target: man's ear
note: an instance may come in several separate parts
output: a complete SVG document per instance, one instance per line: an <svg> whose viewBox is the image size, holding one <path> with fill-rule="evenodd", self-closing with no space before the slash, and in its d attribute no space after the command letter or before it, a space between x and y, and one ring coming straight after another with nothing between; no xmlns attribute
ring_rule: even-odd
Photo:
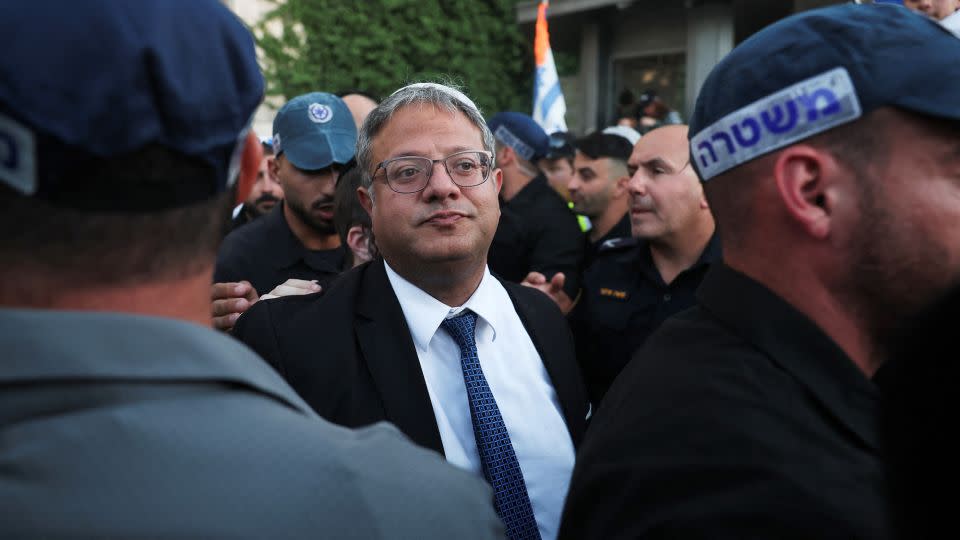
<svg viewBox="0 0 960 540"><path fill-rule="evenodd" d="M614 192L614 196L618 198L629 195L629 183L631 178L628 174L620 177L615 180Z"/></svg>
<svg viewBox="0 0 960 540"><path fill-rule="evenodd" d="M370 242L370 238L365 233L363 227L359 225L354 225L349 228L346 236L348 247L352 252L354 259L354 266L364 263L373 259Z"/></svg>
<svg viewBox="0 0 960 540"><path fill-rule="evenodd" d="M510 164L514 162L516 158L515 153L512 148L506 145L498 145L496 148L495 162L498 167L502 167Z"/></svg>
<svg viewBox="0 0 960 540"><path fill-rule="evenodd" d="M275 180L282 185L279 174L280 162L281 156L274 156L268 163L268 172L271 176Z"/></svg>
<svg viewBox="0 0 960 540"><path fill-rule="evenodd" d="M373 213L373 202L368 189L372 189L372 185L370 188L358 187L356 192L358 198L361 205L368 214L372 217Z"/></svg>
<svg viewBox="0 0 960 540"><path fill-rule="evenodd" d="M262 146L254 132L250 129L244 141L241 153L241 164L235 190L236 204L243 203L249 195L256 181L257 175L263 155Z"/></svg>
<svg viewBox="0 0 960 540"><path fill-rule="evenodd" d="M830 154L820 149L805 145L794 145L780 152L774 164L774 175L781 200L789 216L814 238L823 239L829 236L836 206L838 193L836 181L837 175L841 172L838 164Z"/></svg>

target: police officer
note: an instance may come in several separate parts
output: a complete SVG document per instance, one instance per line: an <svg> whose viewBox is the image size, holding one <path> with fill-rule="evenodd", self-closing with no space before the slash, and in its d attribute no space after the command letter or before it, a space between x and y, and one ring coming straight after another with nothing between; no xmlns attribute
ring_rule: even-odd
<svg viewBox="0 0 960 540"><path fill-rule="evenodd" d="M36 0L26 3L0 2L0 35L11 38L17 50L0 56L0 267L0 536L7 538L430 538L502 538L503 529L484 482L443 462L437 454L414 446L393 427L383 424L354 432L321 420L267 363L235 340L211 329L208 296L217 248L228 220L239 162L249 163L259 144L246 128L265 90L253 38L241 21L218 0Z"/></svg>
<svg viewBox="0 0 960 540"><path fill-rule="evenodd" d="M548 137L540 126L528 115L512 112L500 112L491 117L487 123L496 141L496 164L503 172L503 187L501 191L501 219L490 249L488 261L491 271L509 281L522 282L532 273L561 284L553 295L564 312L568 312L580 290L580 282L585 245L577 219L557 192L550 188L545 177L534 164L547 153Z"/></svg>
<svg viewBox="0 0 960 540"><path fill-rule="evenodd" d="M715 224L695 172L690 165L686 126L664 126L648 133L636 143L628 162L631 178L625 187L629 200L629 221L633 237L608 239L598 246L595 261L585 270L583 295L570 316L580 363L591 398L598 405L613 381L630 359L631 355L666 318L695 304L694 293L709 266L720 258L719 244L714 234ZM590 149L594 143L589 139L581 148ZM580 159L581 167L586 167L588 161Z"/></svg>
<svg viewBox="0 0 960 540"><path fill-rule="evenodd" d="M740 44L709 74L698 97L690 128L691 155L718 226L725 261L712 265L697 291L697 306L661 325L618 377L598 411L581 451L568 498L561 538L761 538L891 539L888 493L880 433L881 392L873 377L891 355L890 341L917 312L960 280L960 161L959 40L935 21L895 6L847 4L803 12L772 25Z"/></svg>
<svg viewBox="0 0 960 540"><path fill-rule="evenodd" d="M624 126L612 126L577 140L574 162L574 173L567 185L572 200L574 212L589 218L592 227L587 232L587 250L584 267L588 269L596 256L598 248L606 242L631 236L628 208L629 195L627 185L629 178L627 163L634 146L640 138L640 134L631 128Z"/></svg>

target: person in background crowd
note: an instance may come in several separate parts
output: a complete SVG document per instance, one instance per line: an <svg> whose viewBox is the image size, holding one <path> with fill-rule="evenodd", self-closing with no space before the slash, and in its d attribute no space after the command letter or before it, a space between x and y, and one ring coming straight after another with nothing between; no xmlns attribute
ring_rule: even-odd
<svg viewBox="0 0 960 540"><path fill-rule="evenodd" d="M344 102L350 111L355 123L357 130L359 130L364 120L371 111L377 106L378 102L372 95L364 91L358 90L352 90L337 94Z"/></svg>
<svg viewBox="0 0 960 540"><path fill-rule="evenodd" d="M599 245L595 260L585 271L583 296L570 317L582 370L592 402L597 405L631 356L666 319L694 305L694 295L709 267L720 260L720 246L715 234L715 224L697 175L691 166L686 126L665 126L645 134L632 149L628 163L630 178L625 188L629 209L627 238L612 238Z"/></svg>
<svg viewBox="0 0 960 540"><path fill-rule="evenodd" d="M960 10L960 0L903 0L903 6L925 14L938 20L942 20Z"/></svg>
<svg viewBox="0 0 960 540"><path fill-rule="evenodd" d="M567 203L568 208L572 210L573 206L567 186L574 173L573 163L575 152L574 144L575 136L569 132L556 132L549 135L547 153L537 162L537 166L546 178L548 183ZM588 217L578 214L577 218L581 231L585 232L592 228Z"/></svg>
<svg viewBox="0 0 960 540"><path fill-rule="evenodd" d="M570 203L570 196L567 186L574 172L573 161L575 154L574 142L575 138L570 132L556 132L548 135L548 146L544 156L537 161L537 166L547 179L547 183L566 201Z"/></svg>
<svg viewBox="0 0 960 540"><path fill-rule="evenodd" d="M549 138L530 116L514 112L500 112L488 119L488 126L496 141L496 163L503 172L503 188L500 193L502 216L490 249L489 262L491 271L508 281L521 282L531 279L531 273L557 292L552 296L560 302L561 310L567 313L579 293L581 268L585 249L584 240L577 219L560 196L548 186L545 176L533 165L548 152Z"/></svg>
<svg viewBox="0 0 960 540"><path fill-rule="evenodd" d="M346 263L347 267L352 268L375 259L378 253L374 239L369 215L360 203L356 190L360 185L361 175L353 160L345 166L337 180L335 198L334 221L342 245L347 246ZM289 279L269 292L260 296L260 300L285 296L311 294L322 291L315 280Z"/></svg>
<svg viewBox="0 0 960 540"><path fill-rule="evenodd" d="M256 179L246 200L234 210L231 228L235 229L240 226L248 223L268 213L273 209L275 205L283 200L283 194L282 187L271 171L271 164L273 160L273 148L271 139L267 138L261 141L263 156L258 169Z"/></svg>
<svg viewBox="0 0 960 540"><path fill-rule="evenodd" d="M664 125L680 124L684 123L679 113L671 108L654 90L648 89L638 98L637 105L637 118L636 129L642 133L645 133L651 130Z"/></svg>
<svg viewBox="0 0 960 540"><path fill-rule="evenodd" d="M493 165L494 139L475 104L461 92L440 84L420 83L402 88L383 101L367 118L359 135L357 161L364 179L358 196L371 218L381 258L347 272L324 294L280 298L258 303L240 318L233 334L267 359L320 415L343 425L358 426L384 419L395 424L415 442L444 454L448 461L485 478L494 486L496 509L506 525L508 538L555 538L576 445L583 434L589 409L576 361L567 322L551 300L539 292L495 278L487 268L486 257L498 221L501 174ZM324 361L318 361L317 346L324 351Z"/></svg>
<svg viewBox="0 0 960 540"><path fill-rule="evenodd" d="M617 105L613 125L628 127L635 130L638 128L637 122L638 118L637 112L638 110L637 99L632 90L624 88L618 96Z"/></svg>
<svg viewBox="0 0 960 540"><path fill-rule="evenodd" d="M630 237L630 221L627 213L629 197L627 185L630 176L627 170L627 161L635 144L640 138L640 134L628 127L616 126L589 135L576 141L575 172L568 185L575 213L587 216L591 223L591 229L586 233L587 245L584 267L589 268L600 246L608 241Z"/></svg>
<svg viewBox="0 0 960 540"><path fill-rule="evenodd" d="M314 283L317 291L326 286L344 269L346 248L342 246L333 222L335 185L342 167L353 158L356 139L356 129L350 112L341 99L328 93L314 92L293 98L280 109L273 123L275 157L271 166L283 189L286 199L267 216L228 235L220 249L215 270L212 296L214 323L217 328L228 331L242 312L258 300L259 296L292 279Z"/></svg>
<svg viewBox="0 0 960 540"><path fill-rule="evenodd" d="M356 166L355 162L351 162L340 177L336 188L334 221L342 244L348 247L349 267L355 267L375 259L378 254L372 228L372 224L368 211L362 206L356 190L361 187L362 173Z"/></svg>
<svg viewBox="0 0 960 540"><path fill-rule="evenodd" d="M4 350L0 370L0 528L5 538L309 538L500 538L503 532L484 483L446 464L435 453L411 445L394 427L383 424L354 432L321 420L265 362L234 340L210 329L208 294L217 247L228 224L239 157L257 150L257 139L244 133L265 89L250 32L221 2L210 0L107 1L37 0L26 4L0 3L0 34L17 37L18 53L0 56L0 137L6 156L0 163L0 247L0 346Z"/></svg>
<svg viewBox="0 0 960 540"><path fill-rule="evenodd" d="M697 292L698 306L665 322L648 340L607 393L580 454L565 512L562 538L673 538L884 539L892 536L879 431L881 393L872 378L890 355L890 341L910 318L960 279L960 200L960 110L955 83L960 81L960 41L933 20L893 6L848 4L803 12L773 24L737 46L709 75L700 91L690 128L692 157L718 225L725 262L712 266ZM892 56L911 59L909 63L890 63Z"/></svg>

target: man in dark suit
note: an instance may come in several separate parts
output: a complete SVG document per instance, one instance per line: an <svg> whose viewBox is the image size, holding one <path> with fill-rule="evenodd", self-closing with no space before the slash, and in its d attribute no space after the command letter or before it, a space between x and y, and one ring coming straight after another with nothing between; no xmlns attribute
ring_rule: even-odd
<svg viewBox="0 0 960 540"><path fill-rule="evenodd" d="M565 319L550 299L538 291L495 279L487 268L487 253L500 216L497 196L502 182L501 171L494 168L493 137L474 103L459 91L438 84L416 84L398 90L370 114L358 138L357 160L364 177L358 195L370 215L382 258L350 271L325 293L259 302L239 320L233 332L270 362L321 416L348 426L362 426L383 419L394 423L417 443L444 453L448 461L485 477L494 487L496 506L511 538L554 538L573 463L575 445L581 440L589 410Z"/></svg>

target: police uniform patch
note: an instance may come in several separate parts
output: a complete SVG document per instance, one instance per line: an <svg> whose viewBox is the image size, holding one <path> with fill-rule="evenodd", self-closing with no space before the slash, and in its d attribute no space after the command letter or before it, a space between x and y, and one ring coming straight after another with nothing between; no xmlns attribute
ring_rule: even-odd
<svg viewBox="0 0 960 540"><path fill-rule="evenodd" d="M626 291L612 289L610 288L603 287L599 289L600 296L608 297L620 300L629 300L629 293Z"/></svg>
<svg viewBox="0 0 960 540"><path fill-rule="evenodd" d="M329 106L318 103L312 103L308 108L308 115L311 120L316 123L328 123L333 117L333 111Z"/></svg>
<svg viewBox="0 0 960 540"><path fill-rule="evenodd" d="M638 241L636 238L628 237L621 237L619 238L614 238L606 240L600 245L597 251L600 252L604 252L621 249L638 245Z"/></svg>

